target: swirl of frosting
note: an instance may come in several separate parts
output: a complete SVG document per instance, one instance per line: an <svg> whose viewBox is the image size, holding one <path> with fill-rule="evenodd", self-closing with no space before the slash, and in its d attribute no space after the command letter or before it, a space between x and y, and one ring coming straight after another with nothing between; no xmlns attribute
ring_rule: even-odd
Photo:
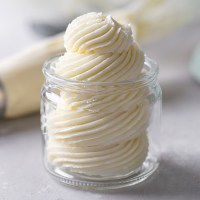
<svg viewBox="0 0 200 200"><path fill-rule="evenodd" d="M144 64L144 54L136 44L132 44L129 48L128 51L124 51L120 54L115 54L111 53L105 54L81 54L72 52L68 52L63 55L56 64L55 73L63 77L79 81L98 82L112 82L130 80L136 77L140 74Z"/></svg>
<svg viewBox="0 0 200 200"><path fill-rule="evenodd" d="M49 140L47 143L47 154L50 162L57 166L61 166L71 171L87 175L108 176L130 173L142 165L147 155L148 149L147 129L149 125L150 113L150 104L147 98L150 89L146 86L141 89L136 89L132 85L127 88L126 85L109 86L109 84L103 86L102 91L87 91L87 88L66 88L60 92L58 101L55 110L50 112L47 117L46 125L48 132ZM67 29L65 36L65 46L67 51L64 55L60 57L54 68L55 74L65 78L83 82L107 82L111 83L131 80L138 77L142 72L144 64L144 54L133 39L131 28L120 24L114 20L109 16L105 16L100 13L90 13L79 17L71 22ZM114 91L109 91L110 86Z"/></svg>
<svg viewBox="0 0 200 200"><path fill-rule="evenodd" d="M97 176L101 175L102 177L106 176L106 177L118 175L125 175L140 167L147 155L148 151L148 142L147 138L146 133L142 132L141 135L134 139L124 142L117 143L112 145L104 146L106 145L100 146L76 147L72 147L67 144L63 142L62 143L56 140L51 138L48 143L48 159L56 166L60 166L70 171L75 173L86 174L92 176Z"/></svg>
<svg viewBox="0 0 200 200"><path fill-rule="evenodd" d="M148 103L144 101L144 103L132 108L127 111L114 111L109 113L100 111L96 113L74 110L57 110L54 112L52 112L48 119L48 125L49 133L52 137L69 145L76 146L93 146L115 144L135 138L146 130L148 126L149 120L149 116Z"/></svg>
<svg viewBox="0 0 200 200"><path fill-rule="evenodd" d="M68 89L60 94L61 98L59 99L58 108L60 110L68 111L69 110L86 111L94 113L100 112L105 113L117 112L126 111L130 111L130 109L133 109L138 106L145 108L147 107L143 105L149 103L144 101L146 99L150 92L148 88L146 87L141 88L143 89L137 90L133 90L133 89L129 87L129 91L128 89L126 92L125 87L120 88L116 87L114 87L114 92L110 91L106 93L105 94L105 90L108 90L106 86L103 86L103 88L102 92L99 92L94 95L94 93L90 91L91 92L84 93L84 91L76 90L72 90Z"/></svg>
<svg viewBox="0 0 200 200"><path fill-rule="evenodd" d="M97 13L93 12L94 13L89 13L81 16L72 21L68 26L64 38L64 43L65 47L68 52L88 53L92 52L103 53L110 53L108 52L116 53L120 53L124 51L128 51L128 50L131 45L132 41L132 32L130 26L125 26L121 25L117 22L110 16L106 16L101 13Z"/></svg>

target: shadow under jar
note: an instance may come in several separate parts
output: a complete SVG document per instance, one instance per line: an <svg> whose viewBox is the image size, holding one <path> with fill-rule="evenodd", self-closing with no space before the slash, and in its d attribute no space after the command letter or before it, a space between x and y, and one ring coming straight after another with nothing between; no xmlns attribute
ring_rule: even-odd
<svg viewBox="0 0 200 200"><path fill-rule="evenodd" d="M44 158L45 166L49 173L58 180L69 185L85 189L95 190L96 189L110 189L126 187L132 185L142 182L156 170L159 164L159 146L161 103L161 90L157 81L158 67L151 59L145 57L144 68L139 78L133 80L120 82L80 82L60 77L55 74L55 64L59 57L54 57L44 64L43 71L46 80L41 93L41 117L42 129L44 140Z"/></svg>

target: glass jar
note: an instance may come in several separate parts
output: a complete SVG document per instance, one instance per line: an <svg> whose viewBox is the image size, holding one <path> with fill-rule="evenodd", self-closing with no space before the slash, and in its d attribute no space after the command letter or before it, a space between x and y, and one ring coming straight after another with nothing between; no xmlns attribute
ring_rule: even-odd
<svg viewBox="0 0 200 200"><path fill-rule="evenodd" d="M152 60L146 57L144 67L140 77L131 81L115 82L81 82L67 79L57 76L54 72L56 63L59 57L55 57L44 63L43 72L46 80L41 93L41 119L44 142L44 158L45 166L49 173L58 180L69 185L85 189L111 189L124 187L136 184L143 181L153 173L158 168L160 150L159 145L160 125L161 103L161 90L157 81L158 67Z"/></svg>

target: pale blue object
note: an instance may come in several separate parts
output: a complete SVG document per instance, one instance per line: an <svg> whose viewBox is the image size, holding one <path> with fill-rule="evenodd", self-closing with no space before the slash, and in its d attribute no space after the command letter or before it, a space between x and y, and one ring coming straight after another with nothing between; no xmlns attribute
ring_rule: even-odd
<svg viewBox="0 0 200 200"><path fill-rule="evenodd" d="M193 78L199 82L200 82L200 43L194 52L192 56L191 62L190 65L190 72Z"/></svg>

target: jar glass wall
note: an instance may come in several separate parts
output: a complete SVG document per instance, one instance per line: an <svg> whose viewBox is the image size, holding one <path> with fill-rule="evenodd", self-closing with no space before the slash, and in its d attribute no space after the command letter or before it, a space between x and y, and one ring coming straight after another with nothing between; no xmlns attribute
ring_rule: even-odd
<svg viewBox="0 0 200 200"><path fill-rule="evenodd" d="M60 57L54 57L44 64L43 71L46 80L41 93L41 117L42 129L44 140L44 160L46 169L56 178L64 183L86 189L110 189L124 187L136 184L143 181L153 173L158 167L160 150L159 145L160 125L161 103L161 90L157 81L158 67L153 61L146 57L143 71L140 77L131 81L117 82L80 82L59 77L54 72L56 60Z"/></svg>

